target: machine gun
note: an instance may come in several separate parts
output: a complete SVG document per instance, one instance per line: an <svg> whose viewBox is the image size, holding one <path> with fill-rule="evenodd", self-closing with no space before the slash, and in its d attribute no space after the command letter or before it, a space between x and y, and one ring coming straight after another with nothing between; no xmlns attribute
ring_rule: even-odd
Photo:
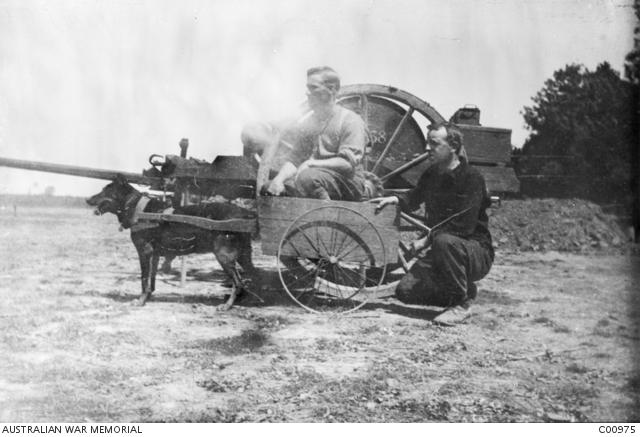
<svg viewBox="0 0 640 437"><path fill-rule="evenodd" d="M218 156L211 162L187 157L188 140L183 138L180 142L181 155L151 155L149 159L150 167L139 174L121 171L15 159L0 157L0 166L105 180L114 180L118 174L124 176L130 183L148 186L150 190L166 192L172 198L175 206L196 203L204 199L218 195L231 199L236 198L251 198L255 196L256 169L245 156Z"/></svg>

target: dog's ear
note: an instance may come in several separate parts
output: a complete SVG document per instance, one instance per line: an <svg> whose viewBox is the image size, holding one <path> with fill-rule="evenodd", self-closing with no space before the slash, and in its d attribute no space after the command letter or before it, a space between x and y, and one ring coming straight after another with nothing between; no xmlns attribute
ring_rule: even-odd
<svg viewBox="0 0 640 437"><path fill-rule="evenodd" d="M129 184L128 181L124 175L118 173L114 181L115 182L119 185L126 186L130 185Z"/></svg>

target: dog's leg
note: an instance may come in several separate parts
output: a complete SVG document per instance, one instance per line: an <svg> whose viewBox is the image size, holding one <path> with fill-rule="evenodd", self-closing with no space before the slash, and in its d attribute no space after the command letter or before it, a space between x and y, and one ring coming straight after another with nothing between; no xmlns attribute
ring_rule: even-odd
<svg viewBox="0 0 640 437"><path fill-rule="evenodd" d="M251 234L247 233L239 233L240 243L240 254L238 260L243 269L245 274L253 275L256 269L252 261L252 255Z"/></svg>
<svg viewBox="0 0 640 437"><path fill-rule="evenodd" d="M232 307L237 298L243 291L244 286L240 274L241 267L237 262L241 254L243 242L239 241L236 234L216 233L213 240L213 252L219 264L232 281L232 290L230 295L224 304L218 306L218 310L225 311Z"/></svg>
<svg viewBox="0 0 640 437"><path fill-rule="evenodd" d="M147 244L141 247L136 246L138 252L141 270L141 288L142 286L141 294L137 302L137 306L144 306L151 293L150 282L150 277L153 254L153 248Z"/></svg>
<svg viewBox="0 0 640 437"><path fill-rule="evenodd" d="M244 286L244 291L247 291L259 300L262 301L260 297L250 291L247 286L247 282L251 285L257 285L258 291L262 288L260 284L262 283L262 271L254 266L252 259L252 243L251 234L247 233L239 233L240 243L240 254L238 258L238 262L241 267L242 279Z"/></svg>
<svg viewBox="0 0 640 437"><path fill-rule="evenodd" d="M171 273L172 267L172 262L175 258L175 256L169 255L168 255L164 257L164 261L162 265L161 269L163 273L167 274Z"/></svg>
<svg viewBox="0 0 640 437"><path fill-rule="evenodd" d="M213 243L213 252L219 264L232 281L232 290L231 294L224 304L218 306L218 310L225 311L231 308L238 296L242 291L243 286L240 275L239 268L237 261L240 255L240 246L237 240L231 235L218 233L214 236Z"/></svg>
<svg viewBox="0 0 640 437"><path fill-rule="evenodd" d="M155 290L156 281L156 277L158 269L159 261L159 254L157 250L155 250L151 258L150 275L150 292L149 294L153 293Z"/></svg>
<svg viewBox="0 0 640 437"><path fill-rule="evenodd" d="M242 293L243 289L243 284L239 273L236 267L227 268L226 264L222 269L228 273L232 280L232 289L231 293L226 302L218 306L216 310L223 311L227 311L232 307L236 300L238 296Z"/></svg>

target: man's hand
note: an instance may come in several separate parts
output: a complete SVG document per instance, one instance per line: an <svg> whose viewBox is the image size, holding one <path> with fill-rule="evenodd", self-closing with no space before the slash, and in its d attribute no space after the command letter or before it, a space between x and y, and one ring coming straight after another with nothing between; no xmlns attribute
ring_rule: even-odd
<svg viewBox="0 0 640 437"><path fill-rule="evenodd" d="M291 162L286 161L276 176L271 182L267 184L265 190L268 195L277 196L281 195L285 191L285 187L284 183L290 178L296 174L296 166L291 163Z"/></svg>
<svg viewBox="0 0 640 437"><path fill-rule="evenodd" d="M266 192L270 195L274 196L278 196L282 194L285 190L285 188L284 183L276 179L273 179L268 185L266 189Z"/></svg>
<svg viewBox="0 0 640 437"><path fill-rule="evenodd" d="M390 196L386 197L382 197L371 199L369 202L378 204L375 210L376 213L382 210L385 206L390 205L395 205L399 203L399 198L396 196Z"/></svg>
<svg viewBox="0 0 640 437"><path fill-rule="evenodd" d="M415 240L413 240L410 244L410 248L412 252L414 255L430 245L431 243L431 235L430 233L419 239Z"/></svg>

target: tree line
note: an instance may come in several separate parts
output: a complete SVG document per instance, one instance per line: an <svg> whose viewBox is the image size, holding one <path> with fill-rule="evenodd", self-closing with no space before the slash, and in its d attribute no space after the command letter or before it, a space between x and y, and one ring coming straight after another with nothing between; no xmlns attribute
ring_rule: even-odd
<svg viewBox="0 0 640 437"><path fill-rule="evenodd" d="M570 64L554 72L532 99L532 104L523 108L522 115L530 135L521 149L514 149L514 167L521 180L522 194L531 196L542 195L561 197L574 196L607 203L624 203L631 205L638 202L638 168L640 64L640 26L634 29L634 49L626 56L624 74L613 69L609 63L603 62L592 71L580 64ZM634 0L635 16L640 20L640 0Z"/></svg>

